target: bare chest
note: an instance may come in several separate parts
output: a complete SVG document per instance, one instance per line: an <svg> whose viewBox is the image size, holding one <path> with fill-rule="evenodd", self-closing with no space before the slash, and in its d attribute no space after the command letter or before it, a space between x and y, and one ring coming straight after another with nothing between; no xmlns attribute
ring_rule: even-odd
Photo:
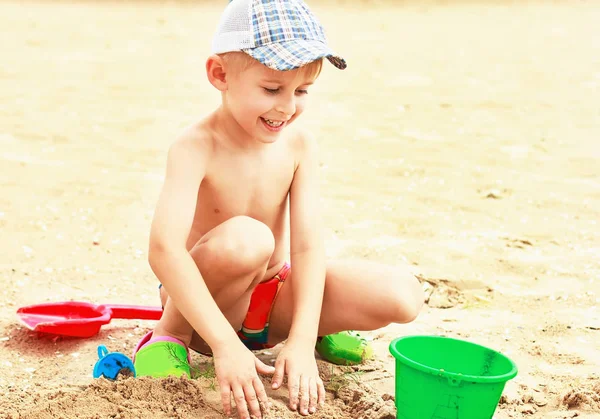
<svg viewBox="0 0 600 419"><path fill-rule="evenodd" d="M254 218L273 228L279 223L287 206L287 198L294 174L294 160L292 156L274 154L269 158L251 160L220 158L212 162L199 191L196 215L198 223L204 226L202 230L213 227L232 217L243 215Z"/></svg>

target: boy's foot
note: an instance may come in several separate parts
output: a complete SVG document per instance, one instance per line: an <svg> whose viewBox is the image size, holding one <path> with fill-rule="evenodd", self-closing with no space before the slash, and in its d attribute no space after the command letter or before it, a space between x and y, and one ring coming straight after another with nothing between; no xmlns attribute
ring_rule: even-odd
<svg viewBox="0 0 600 419"><path fill-rule="evenodd" d="M165 336L160 336L152 339L152 332L150 332L143 337L134 350L133 359L137 377L143 376L160 377L174 376L177 377L183 376L190 377L190 359L188 350L184 343L177 339Z"/></svg>
<svg viewBox="0 0 600 419"><path fill-rule="evenodd" d="M316 349L320 356L327 361L339 365L356 365L361 363L372 357L373 351L372 347L366 339L361 337L359 333L351 331L346 331L318 338L317 342Z"/></svg>

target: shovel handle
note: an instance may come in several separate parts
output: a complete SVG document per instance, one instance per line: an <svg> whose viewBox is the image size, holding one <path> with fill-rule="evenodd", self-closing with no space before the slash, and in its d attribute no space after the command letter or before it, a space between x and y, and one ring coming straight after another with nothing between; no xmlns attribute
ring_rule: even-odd
<svg viewBox="0 0 600 419"><path fill-rule="evenodd" d="M106 304L104 306L112 311L112 318L123 319L155 320L159 320L161 318L163 311L161 307L151 306L122 305L115 304Z"/></svg>

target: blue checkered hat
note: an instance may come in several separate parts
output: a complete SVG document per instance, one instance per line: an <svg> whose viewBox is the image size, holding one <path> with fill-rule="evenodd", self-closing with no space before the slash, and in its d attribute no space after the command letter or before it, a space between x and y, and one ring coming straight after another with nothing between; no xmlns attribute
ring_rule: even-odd
<svg viewBox="0 0 600 419"><path fill-rule="evenodd" d="M217 54L235 51L243 51L264 65L275 70L284 71L295 69L321 58L326 58L335 66L340 69L346 68L346 62L329 48L324 30L316 17L302 0L231 0L222 16L212 43L212 52Z"/></svg>

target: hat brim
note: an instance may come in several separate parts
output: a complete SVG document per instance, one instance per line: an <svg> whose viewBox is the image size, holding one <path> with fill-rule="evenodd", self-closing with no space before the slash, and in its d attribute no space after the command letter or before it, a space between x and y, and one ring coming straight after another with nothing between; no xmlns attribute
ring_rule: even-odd
<svg viewBox="0 0 600 419"><path fill-rule="evenodd" d="M296 69L322 58L327 58L333 65L339 69L345 69L347 65L344 59L336 55L327 45L320 41L312 40L295 39L295 40L273 43L249 49L244 49L243 51L264 65L272 69L280 71L286 71Z"/></svg>

